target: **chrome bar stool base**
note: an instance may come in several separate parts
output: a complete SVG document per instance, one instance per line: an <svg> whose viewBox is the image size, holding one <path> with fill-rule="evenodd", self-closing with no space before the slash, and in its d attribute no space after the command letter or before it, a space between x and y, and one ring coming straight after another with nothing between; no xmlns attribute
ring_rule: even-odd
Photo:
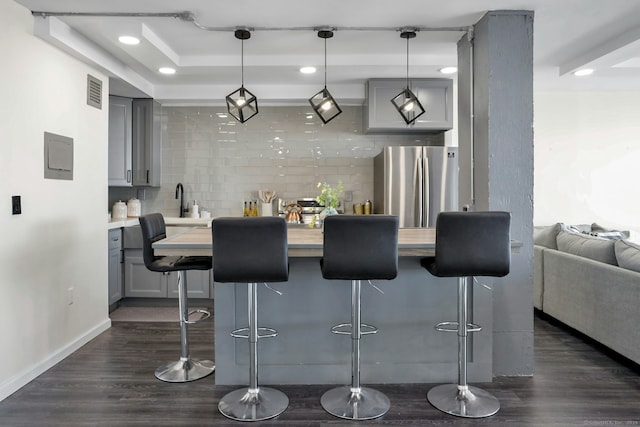
<svg viewBox="0 0 640 427"><path fill-rule="evenodd" d="M444 384L431 388L427 393L427 399L434 407L443 412L456 416L468 418L482 418L491 416L497 413L501 407L498 399L485 390L472 386L466 386L462 387L455 384Z"/></svg>
<svg viewBox="0 0 640 427"><path fill-rule="evenodd" d="M377 418L387 413L390 408L390 401L386 395L379 391L368 387L360 387L358 391L353 391L352 387L348 386L341 386L329 390L322 395L321 400L321 405L325 411L339 418L350 420L368 420Z"/></svg>
<svg viewBox="0 0 640 427"><path fill-rule="evenodd" d="M272 388L264 387L260 387L257 392L251 391L247 388L239 389L226 394L220 401L218 407L221 414L230 419L238 421L260 421L276 417L282 413L288 407L289 399L283 392Z"/></svg>
<svg viewBox="0 0 640 427"><path fill-rule="evenodd" d="M215 366L213 362L209 360L201 360L188 358L185 360L180 360L158 367L155 372L155 376L160 380L167 382L177 383L194 381L205 377L214 372Z"/></svg>

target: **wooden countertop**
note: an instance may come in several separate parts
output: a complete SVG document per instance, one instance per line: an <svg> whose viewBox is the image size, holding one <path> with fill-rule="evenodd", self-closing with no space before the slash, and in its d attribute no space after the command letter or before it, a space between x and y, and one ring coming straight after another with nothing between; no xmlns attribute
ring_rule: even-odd
<svg viewBox="0 0 640 427"><path fill-rule="evenodd" d="M181 255L186 256L203 255L208 256L212 255L211 228L194 228L184 232L164 239L153 244L155 255ZM399 236L398 247L400 256L426 256L434 254L435 242L435 228L408 228L399 230ZM322 257L323 236L320 229L288 227L288 241L289 255L293 257Z"/></svg>

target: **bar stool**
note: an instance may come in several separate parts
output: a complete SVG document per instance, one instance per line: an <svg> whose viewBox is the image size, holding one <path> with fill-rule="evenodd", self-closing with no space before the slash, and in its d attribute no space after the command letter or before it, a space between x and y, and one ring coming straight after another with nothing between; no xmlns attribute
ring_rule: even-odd
<svg viewBox="0 0 640 427"><path fill-rule="evenodd" d="M500 408L499 400L486 391L467 384L467 355L468 333L480 331L481 327L468 321L468 307L469 303L468 288L474 276L503 277L509 273L510 265L510 212L444 212L439 214L436 223L436 243L435 256L422 259L420 264L433 275L439 277L458 277L457 322L441 322L435 326L436 330L446 332L458 332L458 383L440 385L430 389L427 394L427 398L432 405L442 411L452 415L469 418L480 418L494 415Z"/></svg>
<svg viewBox="0 0 640 427"><path fill-rule="evenodd" d="M239 421L260 421L278 416L287 408L289 400L285 394L273 388L258 387L258 350L257 345L260 338L275 337L279 333L273 328L258 327L257 286L259 282L281 282L288 281L287 225L283 218L273 217L215 218L212 223L213 253L213 269L215 282L231 283L242 282L248 283L248 327L231 331L233 338L247 338L249 342L249 387L236 390L225 395L219 402L218 409L225 417Z"/></svg>
<svg viewBox="0 0 640 427"><path fill-rule="evenodd" d="M378 329L373 326L361 323L361 280L392 279L397 276L398 266L398 218L394 216L372 215L368 216L350 215L331 215L324 219L324 236L323 257L320 262L323 279L333 280L351 280L351 323L335 325L330 332L337 334L350 335L352 340L351 364L352 376L351 386L343 386L331 389L324 393L321 398L321 406L328 412L337 417L350 420L367 420L377 418L385 414L390 409L390 402L387 396L377 390L360 385L360 342L361 336L376 333Z"/></svg>
<svg viewBox="0 0 640 427"><path fill-rule="evenodd" d="M146 268L151 271L164 273L178 271L179 318L180 326L181 355L179 360L165 364L156 369L155 376L162 381L179 383L197 380L211 374L215 369L214 363L209 360L200 360L191 358L189 354L188 333L188 325L197 323L210 317L210 313L203 309L188 311L187 283L186 270L210 270L212 266L211 257L201 256L154 256L152 244L157 241L166 237L166 227L162 214L155 213L139 217L143 241L143 257ZM203 315L198 320L189 320L190 316L196 313Z"/></svg>

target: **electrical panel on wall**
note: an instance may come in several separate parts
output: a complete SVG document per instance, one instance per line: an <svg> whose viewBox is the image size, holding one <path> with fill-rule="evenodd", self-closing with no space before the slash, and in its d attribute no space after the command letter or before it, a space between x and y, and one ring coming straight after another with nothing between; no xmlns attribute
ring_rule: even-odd
<svg viewBox="0 0 640 427"><path fill-rule="evenodd" d="M71 138L51 133L45 131L44 136L44 178L49 179L73 180L73 139Z"/></svg>

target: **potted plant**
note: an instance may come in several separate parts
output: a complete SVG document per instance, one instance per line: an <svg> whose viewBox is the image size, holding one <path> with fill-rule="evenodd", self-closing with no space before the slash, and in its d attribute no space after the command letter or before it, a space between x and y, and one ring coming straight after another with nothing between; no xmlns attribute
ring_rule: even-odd
<svg viewBox="0 0 640 427"><path fill-rule="evenodd" d="M321 205L325 207L321 214L321 219L328 215L337 214L337 209L340 204L339 198L343 191L343 187L342 182L339 182L337 186L333 187L329 184L325 182L319 182L316 187L320 189L320 194L316 197L316 201Z"/></svg>

